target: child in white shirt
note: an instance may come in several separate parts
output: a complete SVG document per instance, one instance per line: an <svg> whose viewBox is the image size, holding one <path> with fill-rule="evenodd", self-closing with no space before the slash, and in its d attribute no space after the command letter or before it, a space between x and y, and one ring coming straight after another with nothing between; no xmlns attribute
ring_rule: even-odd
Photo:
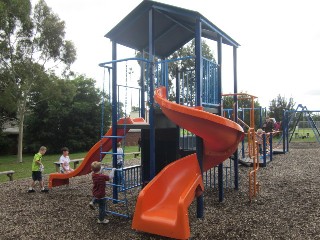
<svg viewBox="0 0 320 240"><path fill-rule="evenodd" d="M66 147L62 148L62 150L63 154L61 156L59 160L60 164L60 169L62 173L69 173L73 171L74 171L70 166L69 149Z"/></svg>

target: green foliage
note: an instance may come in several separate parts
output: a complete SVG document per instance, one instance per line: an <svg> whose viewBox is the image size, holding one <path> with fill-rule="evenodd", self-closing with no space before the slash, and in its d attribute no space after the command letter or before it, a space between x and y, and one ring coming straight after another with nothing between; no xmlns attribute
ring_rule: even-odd
<svg viewBox="0 0 320 240"><path fill-rule="evenodd" d="M1 48L4 48L4 50L10 50L6 44L11 39L5 39L5 36L12 34L16 32L22 35L27 35L31 31L32 22L30 17L31 11L31 2L28 0L0 0L0 26L1 36L0 34L1 42Z"/></svg>
<svg viewBox="0 0 320 240"><path fill-rule="evenodd" d="M140 108L137 106L131 106L131 111L140 111Z"/></svg>
<svg viewBox="0 0 320 240"><path fill-rule="evenodd" d="M191 96L192 100L195 93L195 86L194 88L195 78L194 71L191 72L190 70L195 70L195 58L171 62L168 64L169 74L169 94L170 94L169 98L173 100L175 91L173 88L173 79L176 79L178 72L190 71L190 73L188 77L189 81L185 80L184 87L185 85L185 89L192 89ZM194 39L172 54L168 59L177 59L189 56L195 56L195 41ZM213 54L210 49L210 48L204 39L202 42L202 57L203 57L211 61L215 62Z"/></svg>
<svg viewBox="0 0 320 240"><path fill-rule="evenodd" d="M173 100L175 96L174 95L175 90L173 89L174 85L173 80L176 79L177 72L189 70L193 70L195 67L195 61L192 57L192 59L187 59L179 61L173 61L168 64L169 78L168 85L169 83L169 99ZM192 40L179 49L167 58L168 60L172 60L189 56L195 56L195 42L196 41ZM208 44L203 39L202 44L202 56L207 59L215 62L213 54ZM144 58L141 52L137 52L136 55L137 58ZM190 85L185 84L186 88L193 89L193 96L195 91L194 87L190 87ZM195 79L193 72L189 79ZM187 83L190 84L194 84L194 80ZM155 63L160 59L155 58ZM145 89L148 89L148 86L146 84ZM138 63L142 66L143 62ZM159 64L159 71L161 66ZM138 81L140 86L142 84Z"/></svg>
<svg viewBox="0 0 320 240"><path fill-rule="evenodd" d="M317 113L311 113L311 118L312 116L313 121L320 121L320 116L319 112Z"/></svg>
<svg viewBox="0 0 320 240"><path fill-rule="evenodd" d="M16 149L15 150L16 142L16 137L9 136L5 134L1 133L0 134L0 155L3 154L11 154L15 153Z"/></svg>
<svg viewBox="0 0 320 240"><path fill-rule="evenodd" d="M169 65L169 74L171 78L175 78L176 77L176 73L177 71L194 69L195 67L195 59L191 58L193 59L188 59L183 61L179 61L171 62ZM188 56L195 56L195 42L193 39L192 41L188 43L184 46L172 54L168 59L175 59L182 58ZM210 48L207 44L206 41L202 41L202 56L207 59L213 61L214 61L213 53L211 52Z"/></svg>
<svg viewBox="0 0 320 240"><path fill-rule="evenodd" d="M0 101L0 108L3 114L15 115L19 124L18 158L22 161L22 147L24 123L25 115L32 106L43 100L41 92L46 91L46 87L50 89L50 84L46 75L53 70L54 66L64 67L64 72L66 75L71 65L75 60L76 52L72 42L64 40L65 34L65 24L59 18L47 5L45 1L41 0L36 4L33 12L30 0L0 0L0 11L1 15L0 26L0 77L1 81L0 90L4 100Z"/></svg>
<svg viewBox="0 0 320 240"><path fill-rule="evenodd" d="M79 76L72 80L68 80L52 79L55 83L54 88L50 91L54 97L48 98L44 101L40 102L32 108L32 113L27 117L26 142L27 147L26 151L33 152L41 145L45 145L49 148L48 152L59 152L62 146L67 146L72 151L85 151L89 149L100 139L101 125L101 92L95 86L95 80L83 76ZM104 120L104 127L103 132L105 133L110 126L111 106L107 99L105 99Z"/></svg>
<svg viewBox="0 0 320 240"><path fill-rule="evenodd" d="M53 13L43 0L39 1L34 8L33 16L31 12L31 3L27 0L21 0L7 1L1 0L0 5L1 18L0 27L0 33L1 46L0 44L1 69L6 69L11 73L11 79L23 78L15 71L17 63L24 64L37 63L43 67L53 61L56 64L62 63L68 68L75 60L76 52L72 42L64 40L65 34L64 30L65 26L64 21L61 21L57 15ZM36 77L32 80L36 81ZM16 81L16 84L20 83Z"/></svg>
<svg viewBox="0 0 320 240"><path fill-rule="evenodd" d="M279 94L276 98L271 101L269 108L269 116L276 119L277 123L279 121L283 121L283 112L286 110L293 110L295 103L293 99L294 98L289 98L289 100L288 100L284 97L283 97Z"/></svg>
<svg viewBox="0 0 320 240"><path fill-rule="evenodd" d="M238 118L239 118L244 121L247 125L250 125L250 111L252 108L252 101L250 96L250 98L246 96L246 93L242 93L245 95L239 95L238 98L238 110L239 110L238 114ZM259 126L260 112L259 110L261 106L257 99L254 99L254 115L255 121L254 125L257 129ZM226 109L234 109L234 96L224 96L222 97L223 101L223 108Z"/></svg>

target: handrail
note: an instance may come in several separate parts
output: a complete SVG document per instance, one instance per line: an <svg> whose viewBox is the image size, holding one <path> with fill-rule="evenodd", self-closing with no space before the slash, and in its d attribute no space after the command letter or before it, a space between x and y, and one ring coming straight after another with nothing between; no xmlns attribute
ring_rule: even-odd
<svg viewBox="0 0 320 240"><path fill-rule="evenodd" d="M150 61L146 59L142 58L126 58L124 59L114 60L106 62L100 63L99 66L102 67L111 68L113 67L106 66L106 65L114 63L123 62L133 60L147 62L151 63L150 62Z"/></svg>

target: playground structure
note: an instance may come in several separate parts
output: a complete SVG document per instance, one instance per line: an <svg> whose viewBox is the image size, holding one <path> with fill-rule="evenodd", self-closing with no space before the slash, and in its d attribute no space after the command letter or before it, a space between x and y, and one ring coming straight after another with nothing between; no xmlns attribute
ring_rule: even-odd
<svg viewBox="0 0 320 240"><path fill-rule="evenodd" d="M90 163L96 160L101 161L106 154L111 154L113 168L117 164L117 142L125 140L126 132L130 129L141 129L141 156L142 166L134 169L140 171L141 184L135 184L135 188L141 185L145 186L139 195L133 221L132 228L137 230L174 238L188 238L190 234L188 215L188 208L194 198L197 197L197 217L201 218L204 214L203 195L204 188L202 174L216 166L218 170L218 179L219 201L223 201L223 179L224 161L232 156L234 172L234 189L239 189L238 172L238 144L243 138L243 129L236 122L223 118L221 98L222 94L222 44L233 47L234 92L237 93L237 53L238 43L200 14L196 12L152 1L143 1L105 36L112 41L112 60L99 65L109 72L109 94L112 105L112 126L106 135L101 134L101 139L89 152L77 171L72 175L51 174L49 182L50 187L68 184L70 177L89 173ZM125 91L125 110L127 106L127 89L131 87L128 82L127 66L129 62L140 62L139 118L133 119L125 113L121 116L120 111L118 69L121 63L126 65L125 84L121 86ZM126 203L125 193L129 189L125 168L118 169L112 184L113 196L107 199L114 203ZM175 103L167 100L169 89L169 64L174 61L181 61L193 60L195 66L190 69L180 69L176 77L174 95ZM216 42L217 52L217 62L203 58L201 44L203 37ZM190 56L179 59L165 59L192 39L195 39L195 56ZM129 47L142 53L142 57L138 58L117 59L117 44ZM181 133L189 132L196 135L195 146L181 148L180 139ZM112 214L129 217L125 214L108 211ZM237 94L234 94L234 102L237 110ZM256 179L256 171L250 174ZM120 193L124 193L124 198L120 199ZM251 147L254 155L256 147ZM254 183L254 189L258 184Z"/></svg>
<svg viewBox="0 0 320 240"><path fill-rule="evenodd" d="M254 160L252 153L252 145L257 139L250 139L256 132L258 128L262 129L264 121L267 115L266 108L259 107L255 107L255 99L258 97L245 93L238 93L239 108L237 109L238 113L238 117L237 121L243 128L246 133L246 137L242 141L239 147L239 163L245 166L252 167L255 165ZM277 144L273 144L273 134L281 135L279 131L271 133L267 133L263 132L260 141L262 141L261 146L257 152L259 156L257 156L258 162L257 160L258 165L262 167L266 167L268 162L272 161L274 150L274 145L279 146L279 140ZM235 108L223 108L224 117L235 121L235 117L234 112L236 111ZM223 94L224 97L229 97L235 94ZM245 102L246 107L241 106L241 102Z"/></svg>
<svg viewBox="0 0 320 240"><path fill-rule="evenodd" d="M310 110L305 106L299 103L295 110L289 110L284 112L284 118L285 122L284 124L285 128L284 131L285 133L286 151L289 151L289 143L295 141L299 141L310 142L314 141L320 143L320 131L319 133L320 121L319 110Z"/></svg>
<svg viewBox="0 0 320 240"><path fill-rule="evenodd" d="M97 142L89 151L82 162L79 167L78 167L72 172L66 174L64 173L53 173L49 175L49 188L51 188L63 185L69 184L69 179L73 177L78 176L85 175L91 172L91 163L95 161L100 161L111 148L112 141L110 137L113 130L112 131L112 127L103 137L101 141ZM143 119L139 118L133 119L128 118L124 119L120 119L117 124L123 124L125 123L129 125L136 123L144 123ZM123 136L129 131L129 127L126 129L117 129L117 136ZM117 141L121 141L121 138L118 138ZM103 156L100 155L103 154Z"/></svg>
<svg viewBox="0 0 320 240"><path fill-rule="evenodd" d="M260 186L257 177L257 171L258 173L260 163L259 158L259 147L257 139L257 135L255 129L256 124L255 117L255 99L258 97L245 93L236 93L232 94L224 94L221 96L237 96L237 100L246 100L250 104L250 108L246 108L249 110L248 118L248 124L245 123L244 118L245 114L244 114L246 110L242 109L242 119L236 119L236 112L238 112L238 108L234 108L233 111L224 111L224 116L228 112L228 117L233 119L233 121L238 121L247 129L246 136L246 141L248 158L250 161L250 166L254 167L249 173L249 196L250 202L254 196L255 198L259 190ZM244 155L245 138L242 138L242 155ZM259 117L260 115L260 125L261 127L262 112L262 108L259 108L260 112ZM265 141L263 147L265 152ZM238 163L243 163L240 159ZM265 140L265 134L263 134L264 138Z"/></svg>
<svg viewBox="0 0 320 240"><path fill-rule="evenodd" d="M189 233L188 208L195 196L199 196L204 189L201 174L211 168L218 165L234 153L243 136L243 130L238 124L222 117L203 111L201 107L192 108L174 103L167 100L166 87L161 87L156 90L155 99L160 106L165 115L179 126L192 132L203 139L204 148L203 159L203 163L201 169L199 166L196 153L173 162L164 168L140 193L138 199L132 226L135 229L175 238L189 238Z"/></svg>
<svg viewBox="0 0 320 240"><path fill-rule="evenodd" d="M148 119L148 127L141 128L142 183L145 189L150 189L153 184L159 185L158 174L163 175L174 182L180 182L177 188L177 192L189 192L186 196L188 200L183 201L184 210L196 195L198 204L197 217L203 217L203 197L196 194L195 189L199 189L196 180L190 180L194 184L188 184L183 180L183 173L188 169L177 168L172 177L165 169L171 169L170 162L174 166L183 160L176 161L180 155L196 152L201 174L206 162L203 153L206 145L201 137L196 136L196 149L179 149L180 128L177 127L177 123L163 112L164 105L154 102L154 90L160 86L168 87L168 66L171 61L185 61L189 59L195 62L194 68L181 73L176 79L175 83L176 89L174 94L176 103L187 105L191 109L196 108L211 112L221 116L221 89L222 43L233 46L235 87L236 90L236 50L239 45L232 39L197 12L187 10L151 1L144 1L106 35L112 42L113 49L112 60L99 65L103 67L112 67L112 102L116 102L117 67L121 62L140 61L141 71L140 84L141 88L140 115L143 119ZM172 214L157 216L158 212L148 212L152 207L151 202L140 196L137 205L142 206L146 203L148 207L136 210L134 218L133 229L171 237L183 238L188 237L190 231L187 221L176 208L162 209ZM218 63L202 58L201 40L202 36L217 42L218 56ZM116 49L117 43L126 46L147 54L148 58L135 58L116 60ZM195 57L186 57L182 59L166 60L168 56L191 40L195 38ZM221 154L222 159L217 160L219 185L219 200L223 200L223 166L222 162L230 156L232 152ZM167 232L159 227L163 218L167 218ZM189 74L193 75L189 83L178 80L187 78L179 76ZM162 207L170 207L167 194L163 193L162 198L166 203ZM183 219L184 225L170 224L176 219ZM113 109L113 128L117 129L115 109ZM168 182L163 181L161 189L169 189ZM238 179L235 173L235 188L238 189ZM141 219L148 214L148 219L141 224ZM195 157L187 157L185 161L194 161ZM234 163L236 173L238 165L236 157ZM200 126L198 122L194 119L193 126ZM145 109L145 100L149 108ZM181 235L172 235L176 231ZM222 128L214 128L219 132ZM195 172L195 169L187 170ZM160 228L160 232L154 230Z"/></svg>
<svg viewBox="0 0 320 240"><path fill-rule="evenodd" d="M298 142L299 143L307 142L310 143L315 142L320 143L320 133L319 129L320 125L320 110L310 110L305 106L299 103L294 110L285 110L283 113L283 120L281 124L281 128L277 131L267 134L263 135L263 151L260 157L261 162L260 166L265 167L268 162L272 161L274 154L284 154L289 152L290 143ZM240 152L240 163L247 163L241 160L246 158L245 150L245 146L243 143ZM259 111L260 123L255 122L256 126L261 126L262 121L262 111L259 109L254 109ZM233 109L225 109L225 114L229 119L232 114ZM240 124L242 123L242 119L239 119ZM247 165L251 167L251 164Z"/></svg>
<svg viewBox="0 0 320 240"><path fill-rule="evenodd" d="M284 154L288 152L290 143L297 142L303 143L304 142L316 142L320 143L320 136L319 132L320 122L320 110L310 110L305 106L298 104L295 110L285 110L283 113L283 120L281 124L281 128L271 133L267 133L263 134L262 154L260 152L259 162L260 162L259 166L266 167L268 163L272 161L274 154ZM239 152L239 162L244 165L249 166L253 165L249 152L249 147L244 139L242 142ZM247 131L249 128L248 122L250 122L250 114L246 113L247 111L251 111L252 108L244 108L238 107L238 123ZM262 128L263 118L266 118L266 110L262 108L253 108L255 112L254 116L257 119L254 124L255 128ZM233 113L235 109L224 109L224 116L230 119L234 119Z"/></svg>
<svg viewBox="0 0 320 240"><path fill-rule="evenodd" d="M273 134L270 135L270 149L274 149L270 153L270 157L272 161L272 154L283 153L289 152L289 146L291 142L316 142L320 143L320 134L319 130L320 124L320 110L310 110L305 106L298 104L295 110L285 110L283 113L283 120L281 124L282 128L278 136L280 136L277 141L273 141ZM275 148L271 145L274 144Z"/></svg>

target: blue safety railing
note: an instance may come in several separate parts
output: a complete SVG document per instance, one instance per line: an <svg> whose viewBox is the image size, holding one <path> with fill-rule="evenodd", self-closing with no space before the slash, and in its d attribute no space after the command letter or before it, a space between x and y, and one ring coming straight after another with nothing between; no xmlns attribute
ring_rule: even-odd
<svg viewBox="0 0 320 240"><path fill-rule="evenodd" d="M218 187L218 167L214 167L205 172L204 171L203 178L205 188L213 188L213 189ZM232 160L233 159L229 158L229 161L225 163L223 167L224 175L224 180L223 185L224 183L224 188L232 188L234 185L233 178L234 180L234 172L232 167L233 165Z"/></svg>
<svg viewBox="0 0 320 240"><path fill-rule="evenodd" d="M220 102L219 90L218 73L218 65L214 62L207 59L203 58L203 68L202 97L202 105L208 107L217 106Z"/></svg>

